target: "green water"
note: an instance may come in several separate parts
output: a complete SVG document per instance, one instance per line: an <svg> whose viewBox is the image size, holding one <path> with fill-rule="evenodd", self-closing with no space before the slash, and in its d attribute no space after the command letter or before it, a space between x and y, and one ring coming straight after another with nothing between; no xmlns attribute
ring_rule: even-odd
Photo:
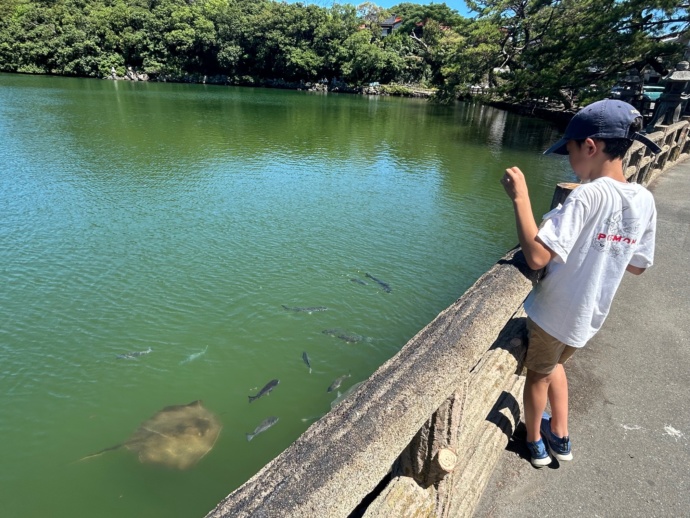
<svg viewBox="0 0 690 518"><path fill-rule="evenodd" d="M6 517L200 517L272 459L328 410L337 393L325 391L335 377L350 372L340 391L366 378L516 243L512 209L498 181L505 167L519 164L527 174L537 215L546 211L556 182L570 179L565 161L539 155L558 134L547 124L478 105L434 106L425 101L269 90L0 75L0 508ZM135 453L122 449L77 463L83 456L122 442L159 409L200 399L224 425L214 448L190 470L176 471L139 462ZM248 442L244 436L268 416L279 416L278 424ZM274 377L281 382L270 395L248 404L248 398ZM322 332L334 328L363 338L353 344ZM327 306L327 312L286 311L282 306ZM121 360L119 354L152 349L149 354ZM367 272L390 285L390 294L366 276ZM300 358L305 350L312 360L312 374Z"/></svg>

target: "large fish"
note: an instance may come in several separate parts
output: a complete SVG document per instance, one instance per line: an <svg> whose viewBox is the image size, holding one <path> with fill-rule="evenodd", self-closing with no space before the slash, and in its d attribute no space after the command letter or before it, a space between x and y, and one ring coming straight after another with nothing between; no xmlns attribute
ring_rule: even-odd
<svg viewBox="0 0 690 518"><path fill-rule="evenodd" d="M139 426L127 441L107 448L83 458L82 460L100 455L106 452L124 448L136 454L141 462L155 464L182 470L190 468L213 448L221 429L220 420L202 405L201 401L195 401L186 405L177 405L165 407Z"/></svg>
<svg viewBox="0 0 690 518"><path fill-rule="evenodd" d="M279 379L273 379L266 384L255 396L248 396L250 403L259 398L270 393L279 383Z"/></svg>
<svg viewBox="0 0 690 518"><path fill-rule="evenodd" d="M284 305L281 306L288 311L301 312L305 312L309 313L326 311L329 309L324 306L308 307L291 307Z"/></svg>
<svg viewBox="0 0 690 518"><path fill-rule="evenodd" d="M336 389L340 387L342 383L345 379L350 377L350 373L343 375L335 379L328 388L326 392L331 392Z"/></svg>
<svg viewBox="0 0 690 518"><path fill-rule="evenodd" d="M302 358L304 362L309 368L309 372L311 375L312 370L311 363L311 361L307 353L308 352L303 352L302 357Z"/></svg>
<svg viewBox="0 0 690 518"><path fill-rule="evenodd" d="M265 431L271 427L278 422L279 418L273 416L265 419L256 427L252 433L247 433L246 435L247 441L251 441L255 436Z"/></svg>
<svg viewBox="0 0 690 518"><path fill-rule="evenodd" d="M150 347L145 350L126 353L117 355L118 360L119 359L133 359L140 356L146 355L152 352L152 348Z"/></svg>
<svg viewBox="0 0 690 518"><path fill-rule="evenodd" d="M392 291L389 285L373 276L368 273L365 273L366 277L371 279L380 285L382 288L386 293L390 293Z"/></svg>

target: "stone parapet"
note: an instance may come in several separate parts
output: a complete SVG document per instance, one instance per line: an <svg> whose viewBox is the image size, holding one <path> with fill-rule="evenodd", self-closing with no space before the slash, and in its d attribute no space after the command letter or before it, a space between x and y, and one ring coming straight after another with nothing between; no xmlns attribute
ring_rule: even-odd
<svg viewBox="0 0 690 518"><path fill-rule="evenodd" d="M635 141L624 160L624 167L626 178L642 185L647 185L671 166L687 158L690 154L690 146L689 133L690 121L685 120L666 126L657 125L655 131L646 135L663 149L655 156L643 143Z"/></svg>

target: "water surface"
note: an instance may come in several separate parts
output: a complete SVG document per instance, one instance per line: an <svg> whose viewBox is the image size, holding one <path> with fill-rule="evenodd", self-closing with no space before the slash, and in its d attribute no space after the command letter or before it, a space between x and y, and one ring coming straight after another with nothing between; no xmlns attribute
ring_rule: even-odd
<svg viewBox="0 0 690 518"><path fill-rule="evenodd" d="M537 215L546 211L556 182L571 179L564 160L539 155L558 135L548 124L479 105L436 106L417 100L194 85L154 84L23 76L0 74L0 438L0 507L6 516L190 517L204 515L223 497L250 477L329 409L338 392L325 391L335 378L350 372L340 391L365 379L517 242L511 206L498 181L505 166L520 165L527 175ZM133 454L120 449L79 463L80 457L123 441L144 421L165 406L199 400L219 417L224 427L214 449L193 468L182 472L141 464ZM245 436L268 416L280 417L277 424L248 443ZM247 398L274 377L281 381L271 394L250 404ZM282 307L328 307L318 312L288 311ZM150 350L149 354L123 360L118 354ZM390 294L365 274L370 274L391 286ZM302 360L304 350L311 357L312 374ZM360 337L355 344L338 338L338 334Z"/></svg>

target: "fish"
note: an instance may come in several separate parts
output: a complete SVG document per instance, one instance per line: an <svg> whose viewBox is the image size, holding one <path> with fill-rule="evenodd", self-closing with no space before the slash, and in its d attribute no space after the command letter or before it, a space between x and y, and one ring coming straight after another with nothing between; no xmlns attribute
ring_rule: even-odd
<svg viewBox="0 0 690 518"><path fill-rule="evenodd" d="M279 379L273 379L266 384L255 396L248 396L250 403L259 398L265 395L269 395L272 390L279 384Z"/></svg>
<svg viewBox="0 0 690 518"><path fill-rule="evenodd" d="M365 338L360 335L358 335L350 333L341 333L337 335L337 339L338 338L348 343L358 343L360 342Z"/></svg>
<svg viewBox="0 0 690 518"><path fill-rule="evenodd" d="M311 375L312 370L311 363L311 361L307 353L308 352L303 352L302 357L302 358L304 362L309 368L309 372Z"/></svg>
<svg viewBox="0 0 690 518"><path fill-rule="evenodd" d="M331 403L331 408L333 408L338 405L338 404L349 396L358 388L365 382L363 381L356 383L343 393L341 394L338 390L337 397Z"/></svg>
<svg viewBox="0 0 690 518"><path fill-rule="evenodd" d="M252 433L247 433L246 435L247 441L251 441L255 436L265 431L271 427L278 422L279 418L274 416L271 416L262 421L254 430Z"/></svg>
<svg viewBox="0 0 690 518"><path fill-rule="evenodd" d="M328 388L326 392L331 392L336 389L340 387L342 383L345 379L350 377L350 373L343 375L335 379Z"/></svg>
<svg viewBox="0 0 690 518"><path fill-rule="evenodd" d="M385 292L390 294L392 290L388 284L376 278L368 273L366 273L366 277L371 279L380 285Z"/></svg>
<svg viewBox="0 0 690 518"><path fill-rule="evenodd" d="M351 278L350 281L354 283L356 283L362 285L367 285L368 283L358 278Z"/></svg>
<svg viewBox="0 0 690 518"><path fill-rule="evenodd" d="M180 364L184 364L193 361L201 356L205 354L208 348L208 344L204 350L190 355L185 359L180 362Z"/></svg>
<svg viewBox="0 0 690 518"><path fill-rule="evenodd" d="M213 448L222 428L220 419L204 407L200 400L185 405L176 405L165 407L140 425L127 441L107 448L82 458L81 460L99 456L106 452L123 448L136 454L140 462L160 465L170 468L184 470L192 467Z"/></svg>
<svg viewBox="0 0 690 518"><path fill-rule="evenodd" d="M360 335L354 334L340 329L334 328L336 329L327 329L322 331L322 333L332 336L336 337L348 343L357 343L363 341L364 337Z"/></svg>
<svg viewBox="0 0 690 518"><path fill-rule="evenodd" d="M133 359L140 356L146 355L152 352L152 348L150 347L145 350L126 353L117 355L118 360L119 359Z"/></svg>
<svg viewBox="0 0 690 518"><path fill-rule="evenodd" d="M309 313L326 311L329 309L324 306L308 307L290 307L285 305L281 305L284 309L288 311L301 312L305 312Z"/></svg>

